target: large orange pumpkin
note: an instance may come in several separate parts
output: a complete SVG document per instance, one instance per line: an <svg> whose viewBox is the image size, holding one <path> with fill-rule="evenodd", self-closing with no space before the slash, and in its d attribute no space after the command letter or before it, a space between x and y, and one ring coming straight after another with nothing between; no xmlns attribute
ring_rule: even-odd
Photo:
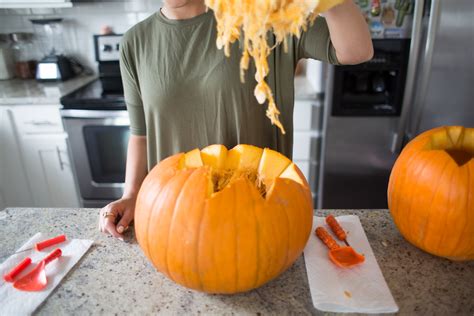
<svg viewBox="0 0 474 316"><path fill-rule="evenodd" d="M135 213L135 224L137 240L146 255L158 270L174 281L189 288L212 293L233 293L246 291L260 286L282 273L300 256L311 232L313 211L310 189L302 173L289 159L275 151L247 145L238 145L229 151L222 145L211 145L201 150L197 149L166 158L152 169L144 181L138 195Z"/></svg>
<svg viewBox="0 0 474 316"><path fill-rule="evenodd" d="M406 146L397 160L391 173L388 190L388 205L395 223L402 235L414 245L432 254L455 260L474 260L474 128L465 128L458 126L438 128L425 132L414 139Z"/></svg>

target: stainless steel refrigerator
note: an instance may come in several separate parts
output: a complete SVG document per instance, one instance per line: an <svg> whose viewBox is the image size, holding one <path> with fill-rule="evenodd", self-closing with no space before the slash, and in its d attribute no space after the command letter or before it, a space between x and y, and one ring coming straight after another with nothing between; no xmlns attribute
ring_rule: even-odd
<svg viewBox="0 0 474 316"><path fill-rule="evenodd" d="M397 0L394 6L398 5L400 10L392 11L399 14L403 8L410 17L410 35L405 39L390 39L396 44L391 51L386 46L387 38L375 39L373 43L383 47L376 51L375 60L386 66L384 70L377 70L377 62L372 62L353 68L328 67L324 120L323 124L322 161L320 168L318 208L387 208L386 191L391 168L406 142L426 130L443 125L461 125L474 128L474 0L411 0L411 6L400 7L409 1ZM384 23L371 26L383 28ZM394 15L389 12L386 16L390 18ZM404 65L404 53L407 57Z"/></svg>

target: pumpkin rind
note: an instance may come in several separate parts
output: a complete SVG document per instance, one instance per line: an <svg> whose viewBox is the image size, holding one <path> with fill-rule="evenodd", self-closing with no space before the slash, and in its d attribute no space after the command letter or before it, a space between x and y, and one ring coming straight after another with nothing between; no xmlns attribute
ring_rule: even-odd
<svg viewBox="0 0 474 316"><path fill-rule="evenodd" d="M232 293L243 292L258 287L276 277L288 268L301 254L311 232L313 211L310 191L306 181L297 167L291 163L286 169L293 167L287 173L290 178L276 177L263 197L254 183L243 177L239 177L219 191L211 194L208 189L213 169L209 164L195 168L186 165L186 154L178 154L162 161L152 170L143 183L138 196L135 214L135 227L138 241L147 256L156 268L172 280L186 287L211 293ZM262 150L257 147L247 148L240 146L239 153L252 152L251 161L255 166L254 157ZM244 156L233 161L247 161ZM196 157L196 152L192 152L192 157ZM195 164L195 160L191 159L191 165ZM230 149L227 156L232 156Z"/></svg>
<svg viewBox="0 0 474 316"><path fill-rule="evenodd" d="M389 208L395 223L401 233L409 242L427 252L454 260L474 260L474 158L474 129L468 129L457 126L452 127L442 127L425 132L410 142L402 152L394 165L390 178L388 192L388 200Z"/></svg>
<svg viewBox="0 0 474 316"><path fill-rule="evenodd" d="M225 166L225 164L227 156L227 150L226 146L214 144L216 145L211 145L206 147L201 150L201 156L203 163L203 164L208 165L212 168L219 169L223 169Z"/></svg>

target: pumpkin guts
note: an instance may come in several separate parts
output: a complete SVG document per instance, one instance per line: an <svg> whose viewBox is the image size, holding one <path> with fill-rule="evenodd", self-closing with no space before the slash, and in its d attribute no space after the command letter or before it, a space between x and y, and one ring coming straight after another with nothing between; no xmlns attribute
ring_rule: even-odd
<svg viewBox="0 0 474 316"><path fill-rule="evenodd" d="M255 97L261 105L268 100L267 116L271 121L275 125L285 134L284 128L279 119L280 112L277 107L270 87L264 79L269 73L269 67L267 59L274 47L283 43L286 52L287 41L291 35L299 37L302 31L306 30L308 23L312 23L319 13L327 10L344 0L308 0L304 1L298 0L206 0L206 5L213 10L217 21L217 38L216 43L219 49L223 48L226 56L230 56L230 45L237 40L241 40L243 48L240 64L240 72L241 81L244 81L244 72L248 70L250 59L254 61L256 68L255 78L257 82L254 92ZM267 42L267 36L271 31L275 35L276 43L270 48Z"/></svg>

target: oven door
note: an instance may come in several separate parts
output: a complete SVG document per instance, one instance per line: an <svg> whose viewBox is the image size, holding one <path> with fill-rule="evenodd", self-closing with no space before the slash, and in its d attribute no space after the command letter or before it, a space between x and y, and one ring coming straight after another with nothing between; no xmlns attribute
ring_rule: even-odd
<svg viewBox="0 0 474 316"><path fill-rule="evenodd" d="M84 206L102 206L122 196L125 178L126 157L129 135L129 120L127 111L104 111L82 110L61 110L63 121L67 132L69 136L70 148L77 180Z"/></svg>

